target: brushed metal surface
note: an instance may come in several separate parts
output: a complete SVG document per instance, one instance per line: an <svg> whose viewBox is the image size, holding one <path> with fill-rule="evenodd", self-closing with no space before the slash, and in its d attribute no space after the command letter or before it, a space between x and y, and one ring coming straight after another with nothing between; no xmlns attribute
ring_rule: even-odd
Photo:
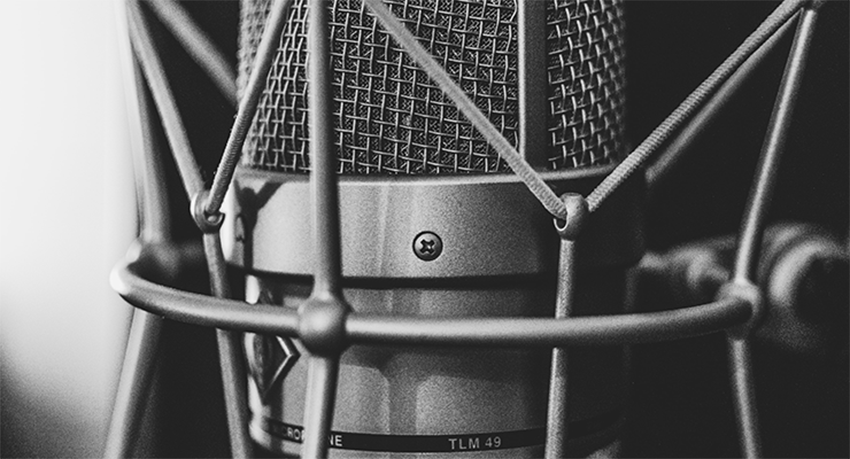
<svg viewBox="0 0 850 459"><path fill-rule="evenodd" d="M381 178L341 176L339 185L343 276L349 277L398 278L440 278L532 274L554 271L558 242L551 217L514 175L494 176L408 177ZM226 218L221 231L225 255L229 262L252 271L305 275L312 275L314 263L311 240L312 230L308 176L240 169L225 203ZM642 220L643 181L639 177L628 184L632 189L622 193L592 215L579 241L578 258L583 265L596 266L636 263L643 251L642 234L638 229ZM610 167L545 173L544 177L558 193L569 191L586 193ZM411 248L412 242L424 230L440 235L444 248L439 258L429 261L419 259Z"/></svg>
<svg viewBox="0 0 850 459"><path fill-rule="evenodd" d="M470 349L353 346L343 353L332 432L401 435L444 435L461 438L466 435L543 428L545 424L550 352L545 349L520 350L484 348ZM554 278L545 286L538 284L480 288L399 288L395 289L349 288L343 292L356 312L377 314L445 316L550 316L554 302ZM593 424L568 442L568 452L588 455L615 439L626 401L626 379L623 348L615 346L570 349L570 422ZM301 427L307 378L307 364L301 358L264 398L252 382L249 390L252 415L251 431L253 438L265 448L287 454L299 454L301 444L278 437L264 429L266 419ZM612 314L622 310L625 293L625 271L618 267L619 274L606 270L589 274L594 281L582 279L577 295L576 314ZM309 280L277 276L261 278L250 276L247 290L249 300L297 308L310 292ZM483 454L488 457L540 457L542 452L543 435L539 444L522 448L451 451L472 456ZM418 457L415 453L385 453L332 448L330 457ZM300 353L307 350L296 341Z"/></svg>

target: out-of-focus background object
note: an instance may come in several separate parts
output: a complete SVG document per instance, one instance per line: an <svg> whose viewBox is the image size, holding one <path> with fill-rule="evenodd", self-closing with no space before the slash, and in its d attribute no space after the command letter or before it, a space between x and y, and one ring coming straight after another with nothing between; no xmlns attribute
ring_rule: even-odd
<svg viewBox="0 0 850 459"><path fill-rule="evenodd" d="M120 63L119 44L127 37L119 32L115 2L110 0L32 1L16 0L3 2L0 17L0 55L2 59L0 130L2 141L0 176L0 432L0 457L100 457L127 330L130 309L108 285L109 270L136 235L136 217L124 83L126 76Z"/></svg>

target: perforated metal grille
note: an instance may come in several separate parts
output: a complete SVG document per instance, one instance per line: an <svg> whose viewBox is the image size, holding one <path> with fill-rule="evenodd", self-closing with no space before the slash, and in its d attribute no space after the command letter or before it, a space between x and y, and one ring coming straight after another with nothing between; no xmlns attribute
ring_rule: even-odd
<svg viewBox="0 0 850 459"><path fill-rule="evenodd" d="M340 172L354 174L437 174L509 172L508 166L442 92L365 9L359 0L338 0L331 3L331 58L334 71L334 117ZM548 155L550 168L559 169L603 164L618 160L623 151L624 81L623 15L620 1L550 0L548 19L551 148ZM518 144L518 75L516 3L509 0L388 0L384 1L514 146ZM309 171L306 60L306 1L295 0L290 8L278 50L244 150L243 163L250 167L291 172ZM243 0L240 52L240 90L244 87L269 8L270 0Z"/></svg>

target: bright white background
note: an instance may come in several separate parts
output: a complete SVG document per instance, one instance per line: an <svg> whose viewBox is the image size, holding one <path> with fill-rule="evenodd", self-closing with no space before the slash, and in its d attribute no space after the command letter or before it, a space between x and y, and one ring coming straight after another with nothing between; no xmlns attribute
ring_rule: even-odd
<svg viewBox="0 0 850 459"><path fill-rule="evenodd" d="M117 3L112 0L73 0L57 1L1 0L0 5L0 207L0 410L4 456L101 457L108 419L131 309L109 288L108 275L112 265L124 254L136 231L128 120L119 50L126 39L118 24Z"/></svg>

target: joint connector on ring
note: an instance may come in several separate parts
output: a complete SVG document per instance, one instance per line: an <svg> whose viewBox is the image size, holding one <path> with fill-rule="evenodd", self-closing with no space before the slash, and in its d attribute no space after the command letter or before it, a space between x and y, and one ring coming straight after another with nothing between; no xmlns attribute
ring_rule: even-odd
<svg viewBox="0 0 850 459"><path fill-rule="evenodd" d="M561 238L567 240L575 241L579 234L589 213L589 208L586 200L582 195L575 193L564 193L561 198L566 208L566 219L562 222L557 219L555 221L555 226L558 233Z"/></svg>
<svg viewBox="0 0 850 459"><path fill-rule="evenodd" d="M204 209L209 196L210 190L206 189L195 194L192 198L190 204L190 212L194 221L200 230L206 234L217 232L221 228L225 215L219 211L211 215Z"/></svg>
<svg viewBox="0 0 850 459"><path fill-rule="evenodd" d="M732 280L721 287L717 297L719 299L735 299L742 300L751 306L751 316L747 321L740 325L729 329L728 332L732 337L741 338L747 337L763 320L765 315L763 296L761 292L757 286L749 281L741 280Z"/></svg>
<svg viewBox="0 0 850 459"><path fill-rule="evenodd" d="M335 295L321 296L314 295L306 300L299 309L300 320L299 325L299 336L302 342L310 352L318 355L329 356L338 355L348 346L345 325L350 308L346 303Z"/></svg>

